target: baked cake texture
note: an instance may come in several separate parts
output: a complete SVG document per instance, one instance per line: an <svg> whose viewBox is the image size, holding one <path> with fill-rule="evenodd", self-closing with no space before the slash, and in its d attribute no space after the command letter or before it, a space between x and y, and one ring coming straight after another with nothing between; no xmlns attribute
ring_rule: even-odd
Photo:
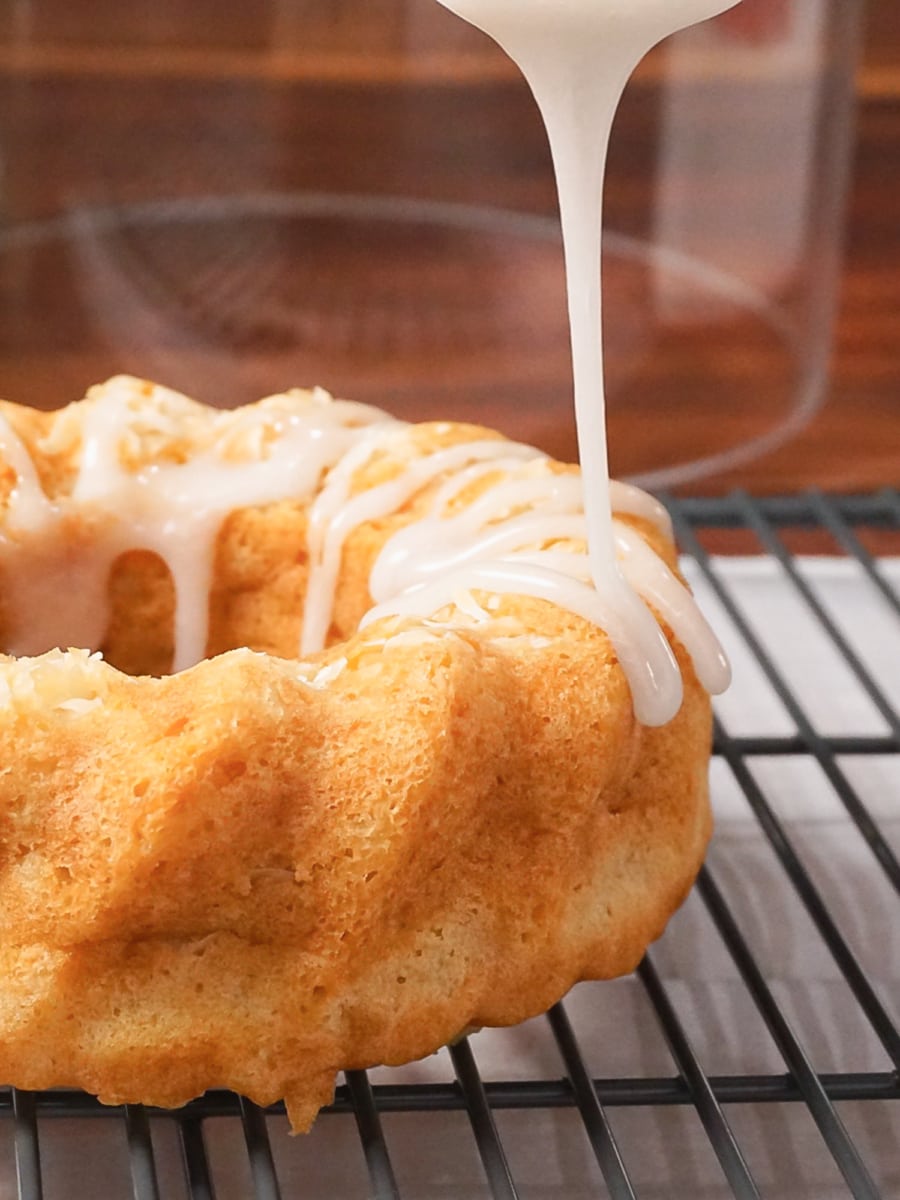
<svg viewBox="0 0 900 1200"><path fill-rule="evenodd" d="M364 624L372 569L393 533L418 519L444 479L429 480L393 513L357 524L345 536L325 649L297 658L309 567L310 494L231 511L215 528L205 660L172 675L176 589L164 556L139 545L117 554L107 576L103 642L89 649L0 658L0 1080L28 1089L76 1085L108 1101L176 1106L211 1087L230 1087L264 1106L284 1097L293 1127L305 1130L332 1094L336 1072L423 1057L471 1026L509 1025L545 1010L579 980L610 978L632 970L693 883L709 838L710 703L687 653L667 629L685 685L681 710L661 729L637 722L626 677L607 635L593 623L544 599L514 594L462 594L429 619L386 614ZM21 576L36 555L45 579L65 579L65 563L90 552L102 523L95 510L68 504L86 445L91 399L53 415L2 405L5 434L0 431L0 583L3 597L22 596ZM396 477L405 462L448 447L499 436L472 427L441 423L403 428L353 471L352 496ZM136 461L184 461L202 445L207 411L193 405L175 435L135 442ZM22 448L55 515L34 546L10 517L27 473ZM673 543L655 524L629 515L623 519L675 571ZM0 610L0 647L14 648L22 613ZM482 473L452 501L464 509L488 486ZM302 411L311 399L297 393L273 408ZM584 550L560 538L559 552Z"/></svg>

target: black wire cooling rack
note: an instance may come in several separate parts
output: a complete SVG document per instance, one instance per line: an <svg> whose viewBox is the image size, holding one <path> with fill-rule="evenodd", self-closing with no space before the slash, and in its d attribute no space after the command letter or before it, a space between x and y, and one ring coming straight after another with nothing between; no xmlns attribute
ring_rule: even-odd
<svg viewBox="0 0 900 1200"><path fill-rule="evenodd" d="M291 1147L301 1147L308 1139L288 1139L282 1110L264 1111L231 1093L213 1092L171 1114L137 1107L107 1108L78 1092L0 1092L0 1160L6 1155L8 1195L33 1200L52 1195L132 1195L138 1200L367 1195L386 1200L416 1196L471 1197L669 1196L849 1195L863 1200L900 1195L900 1034L882 983L872 978L871 958L847 932L847 912L830 900L754 770L759 759L804 760L816 766L865 854L863 874L876 877L888 901L888 925L900 925L900 867L886 827L853 779L856 760L884 760L900 784L900 706L789 547L799 539L844 561L900 637L899 575L886 570L887 557L900 555L900 493L889 489L870 496L835 498L816 493L757 501L740 492L719 500L668 498L679 539L694 580L710 595L750 654L788 721L782 733L746 736L717 721L715 752L749 808L753 836L767 847L781 882L803 912L877 1052L862 1069L822 1070L784 1003L777 964L758 950L758 928L781 921L774 899L750 923L712 857L692 895L743 996L774 1042L777 1070L716 1073L709 1045L702 1048L678 987L660 966L669 934L652 950L631 983L667 1047L671 1072L597 1077L585 1047L585 1020L572 1019L570 998L537 1021L558 1059L557 1076L528 1078L512 1059L506 1077L488 1078L478 1066L478 1038L465 1040L444 1053L446 1078L395 1078L387 1073L349 1072L315 1130L343 1131L316 1176L284 1167ZM713 552L721 529L736 533L762 554L802 609L802 619L836 650L877 719L871 732L822 731L735 593ZM653 1115L680 1110L692 1120L682 1155L707 1154L717 1184L696 1190L664 1178L649 1183L641 1167L643 1132L625 1149L619 1125L627 1109L641 1131ZM512 1163L508 1134L510 1114L569 1114L582 1150L567 1181L537 1183ZM774 1112L763 1159L747 1151L747 1115ZM88 1159L116 1156L119 1192L91 1181ZM396 1166L401 1137L408 1160L443 1154L440 1168L422 1178ZM819 1192L800 1189L804 1163L828 1163L831 1182ZM809 1119L802 1155L781 1134L798 1110ZM847 1120L862 1107L876 1131L861 1144ZM348 1184L343 1169L346 1156L359 1160L356 1181ZM434 1149L453 1121L452 1152ZM54 1145L61 1129L68 1130L65 1154ZM216 1166L225 1145L231 1166Z"/></svg>

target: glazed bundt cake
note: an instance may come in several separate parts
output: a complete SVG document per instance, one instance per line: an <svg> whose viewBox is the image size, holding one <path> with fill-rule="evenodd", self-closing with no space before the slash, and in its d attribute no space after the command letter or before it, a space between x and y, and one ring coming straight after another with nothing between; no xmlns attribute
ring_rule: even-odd
<svg viewBox="0 0 900 1200"><path fill-rule="evenodd" d="M234 412L217 412L159 387L120 377L54 414L0 407L0 795L0 1081L28 1088L79 1086L109 1101L177 1105L210 1087L230 1087L265 1105L283 1096L295 1128L306 1128L331 1095L336 1071L418 1058L472 1026L511 1024L545 1009L577 981L629 972L689 889L708 843L709 697L727 676L720 652L680 581L664 513L635 489L615 487L616 538L623 575L645 596L666 631L663 671L684 682L680 707L660 728L639 721L619 647L602 628L605 601L589 581L578 471L480 428L444 423L410 426L319 392L286 394Z"/></svg>

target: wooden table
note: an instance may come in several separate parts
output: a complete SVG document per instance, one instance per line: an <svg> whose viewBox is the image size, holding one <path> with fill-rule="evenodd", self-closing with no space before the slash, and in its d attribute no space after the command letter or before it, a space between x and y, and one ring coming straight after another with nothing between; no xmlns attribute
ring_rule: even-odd
<svg viewBox="0 0 900 1200"><path fill-rule="evenodd" d="M558 249L553 240L554 193L543 136L519 79L459 25L431 26L449 15L411 0L309 0L307 4L159 1L151 10L99 0L88 9L58 0L13 1L0 12L0 152L4 165L0 220L19 237L0 259L0 388L11 399L52 407L116 370L139 370L228 405L289 382L322 382L361 398L387 402L403 414L473 417L567 457L574 453ZM763 493L808 486L858 491L900 481L900 15L896 0L871 0L867 48L859 75L858 137L847 225L845 268L828 402L811 424L785 448L690 485L712 493L738 484ZM714 449L765 423L771 348L745 344L727 398L710 413L697 401L691 362L734 359L735 345L688 333L661 346L650 368L632 366L629 321L619 319L616 351L641 402L630 416L614 415L614 465L623 472L643 469L649 428L669 460L677 461L706 429ZM652 64L634 88L613 153L608 202L616 228L639 235L640 188L655 166L648 156L659 112ZM447 201L460 205L498 204L537 219L520 237L488 227L455 232L434 216ZM305 225L265 204L229 210L229 196L310 194L339 196L338 212L306 211ZM684 409L679 421L651 401L681 371ZM638 312L642 282L624 270L625 313ZM404 231L398 194L419 204L415 237ZM345 197L360 193L377 199L362 215Z"/></svg>

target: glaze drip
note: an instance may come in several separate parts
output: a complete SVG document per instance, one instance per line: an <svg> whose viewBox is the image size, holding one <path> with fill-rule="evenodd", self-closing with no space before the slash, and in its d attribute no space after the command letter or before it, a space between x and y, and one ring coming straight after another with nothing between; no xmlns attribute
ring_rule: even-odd
<svg viewBox="0 0 900 1200"><path fill-rule="evenodd" d="M565 260L579 454L582 468L589 565L597 602L581 598L608 632L631 683L636 712L644 724L665 724L681 704L680 676L671 668L669 648L644 602L664 603L669 616L678 606L671 586L623 536L614 524L609 484L603 369L600 272L603 188L608 144L616 109L628 78L642 57L664 37L734 6L736 0L526 0L439 0L444 6L494 39L520 68L535 97L547 131L557 180ZM728 671L711 657L701 670L711 682L724 679ZM602 619L596 606L602 600Z"/></svg>

